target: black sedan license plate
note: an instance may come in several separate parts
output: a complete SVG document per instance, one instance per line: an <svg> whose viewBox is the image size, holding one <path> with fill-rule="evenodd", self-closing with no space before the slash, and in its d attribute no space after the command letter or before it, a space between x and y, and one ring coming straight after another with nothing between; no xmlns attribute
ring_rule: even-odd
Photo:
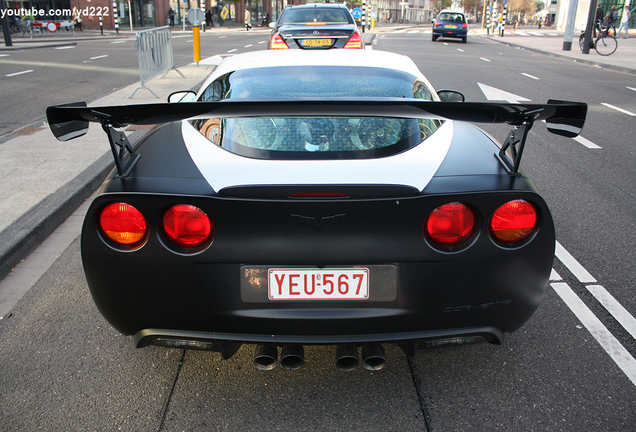
<svg viewBox="0 0 636 432"><path fill-rule="evenodd" d="M304 47L320 47L329 46L333 43L331 39L304 39L303 44Z"/></svg>
<svg viewBox="0 0 636 432"><path fill-rule="evenodd" d="M268 271L268 292L270 300L363 300L369 298L369 270L365 268L340 268L318 269L295 269L273 268Z"/></svg>

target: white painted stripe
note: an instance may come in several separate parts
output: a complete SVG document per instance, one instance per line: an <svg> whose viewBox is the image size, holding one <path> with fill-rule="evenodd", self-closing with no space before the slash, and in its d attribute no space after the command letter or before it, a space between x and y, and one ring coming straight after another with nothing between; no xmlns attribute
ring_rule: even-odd
<svg viewBox="0 0 636 432"><path fill-rule="evenodd" d="M590 285L586 287L616 320L622 325L624 329L628 331L633 338L636 339L636 319L611 295L603 286L597 285Z"/></svg>
<svg viewBox="0 0 636 432"><path fill-rule="evenodd" d="M244 48L252 47L254 45L252 44L247 44L249 45L245 45Z"/></svg>
<svg viewBox="0 0 636 432"><path fill-rule="evenodd" d="M76 46L63 46L61 47L57 47L53 49L59 50L63 50L76 48Z"/></svg>
<svg viewBox="0 0 636 432"><path fill-rule="evenodd" d="M233 50L228 50L227 53L230 53L238 51L238 49L231 49Z"/></svg>
<svg viewBox="0 0 636 432"><path fill-rule="evenodd" d="M111 42L109 43L113 44L119 44L127 42L127 40L120 40Z"/></svg>
<svg viewBox="0 0 636 432"><path fill-rule="evenodd" d="M629 353L582 301L578 297L566 283L557 282L550 284L554 290L574 313L576 316L613 360L632 382L636 386L636 360Z"/></svg>
<svg viewBox="0 0 636 432"><path fill-rule="evenodd" d="M464 52L464 50L459 48L458 47L457 51L462 52Z"/></svg>
<svg viewBox="0 0 636 432"><path fill-rule="evenodd" d="M570 271L580 282L585 283L594 283L598 281L568 252L557 240L556 245L556 256Z"/></svg>
<svg viewBox="0 0 636 432"><path fill-rule="evenodd" d="M636 88L627 86L627 88L631 90L636 91Z"/></svg>
<svg viewBox="0 0 636 432"><path fill-rule="evenodd" d="M602 103L600 104L609 108L613 109L625 114L632 116L636 116L636 113L631 112L618 107L612 105L607 103Z"/></svg>
<svg viewBox="0 0 636 432"><path fill-rule="evenodd" d="M186 43L192 43L193 41L193 39L189 39L191 40L187 40Z"/></svg>
<svg viewBox="0 0 636 432"><path fill-rule="evenodd" d="M521 75L522 75L535 80L539 80L540 78L537 77L526 73L521 73Z"/></svg>
<svg viewBox="0 0 636 432"><path fill-rule="evenodd" d="M574 138L573 139L588 148L593 149L601 149L601 147L582 137L582 136L578 136Z"/></svg>
<svg viewBox="0 0 636 432"><path fill-rule="evenodd" d="M536 36L544 36L544 34L543 33L529 32L529 34Z"/></svg>
<svg viewBox="0 0 636 432"><path fill-rule="evenodd" d="M100 55L102 56L91 57L90 60L92 60L104 58L108 57L108 55Z"/></svg>
<svg viewBox="0 0 636 432"><path fill-rule="evenodd" d="M10 56L10 54L0 54L0 57L5 57Z"/></svg>
<svg viewBox="0 0 636 432"><path fill-rule="evenodd" d="M258 44L263 44L269 42L267 41L262 41L258 42Z"/></svg>
<svg viewBox="0 0 636 432"><path fill-rule="evenodd" d="M562 278L553 268L551 271L550 277L550 281L561 281L562 279Z"/></svg>
<svg viewBox="0 0 636 432"><path fill-rule="evenodd" d="M11 77L28 73L33 72L33 70L27 70L23 71L17 72L10 74L5 75L8 77Z"/></svg>
<svg viewBox="0 0 636 432"><path fill-rule="evenodd" d="M410 34L419 33L419 30L413 30L411 31L407 32Z"/></svg>
<svg viewBox="0 0 636 432"><path fill-rule="evenodd" d="M487 62L491 62L492 61L486 58L480 57L480 59Z"/></svg>

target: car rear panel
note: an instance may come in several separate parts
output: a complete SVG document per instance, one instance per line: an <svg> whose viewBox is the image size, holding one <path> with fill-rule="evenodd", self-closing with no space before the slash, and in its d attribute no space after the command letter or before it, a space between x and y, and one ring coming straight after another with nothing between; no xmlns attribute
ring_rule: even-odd
<svg viewBox="0 0 636 432"><path fill-rule="evenodd" d="M344 25L342 26L284 26L279 29L278 33L290 49L320 49L343 48L355 31L355 25Z"/></svg>

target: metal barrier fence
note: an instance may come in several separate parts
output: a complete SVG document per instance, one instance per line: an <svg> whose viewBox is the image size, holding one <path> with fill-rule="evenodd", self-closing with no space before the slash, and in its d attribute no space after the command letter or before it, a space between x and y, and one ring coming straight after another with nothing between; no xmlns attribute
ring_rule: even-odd
<svg viewBox="0 0 636 432"><path fill-rule="evenodd" d="M151 89L146 86L147 82L161 74L163 79L169 71L174 70L180 74L185 80L185 77L174 65L172 41L171 32L169 26L165 26L152 29L144 30L137 32L136 39L136 43L140 72L140 85L128 96L129 100L139 89L148 89L155 97L160 98Z"/></svg>

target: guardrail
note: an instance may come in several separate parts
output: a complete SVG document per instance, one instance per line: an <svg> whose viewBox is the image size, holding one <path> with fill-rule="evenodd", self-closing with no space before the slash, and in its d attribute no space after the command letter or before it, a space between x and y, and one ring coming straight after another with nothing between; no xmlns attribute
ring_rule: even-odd
<svg viewBox="0 0 636 432"><path fill-rule="evenodd" d="M165 26L152 29L144 30L137 32L136 41L140 73L140 85L128 96L129 100L139 89L145 89L150 91L155 97L160 98L150 88L146 86L147 82L161 74L163 79L171 70L176 70L185 80L185 76L174 66L174 61L171 32L169 26Z"/></svg>

